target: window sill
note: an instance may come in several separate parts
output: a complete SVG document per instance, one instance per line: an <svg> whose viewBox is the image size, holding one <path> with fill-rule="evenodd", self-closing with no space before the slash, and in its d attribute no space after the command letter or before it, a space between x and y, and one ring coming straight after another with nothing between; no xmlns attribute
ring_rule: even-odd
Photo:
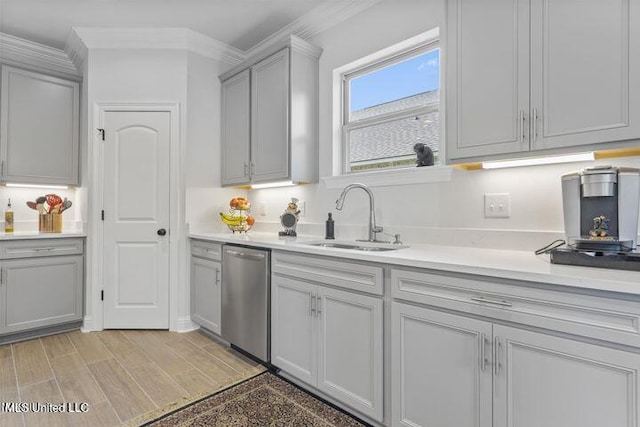
<svg viewBox="0 0 640 427"><path fill-rule="evenodd" d="M340 189L352 183L361 183L371 187L395 186L415 184L433 183L440 182L447 182L451 180L452 172L452 168L448 166L432 166L434 167L406 168L393 170L375 171L355 173L336 176L323 177L322 180L327 189Z"/></svg>

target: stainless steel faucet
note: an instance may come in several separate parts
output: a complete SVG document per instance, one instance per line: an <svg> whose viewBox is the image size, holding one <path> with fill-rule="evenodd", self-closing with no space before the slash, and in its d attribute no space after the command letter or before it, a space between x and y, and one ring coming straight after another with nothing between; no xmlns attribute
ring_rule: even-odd
<svg viewBox="0 0 640 427"><path fill-rule="evenodd" d="M336 202L336 210L342 210L345 198L347 193L351 190L355 188L360 188L368 194L370 203L369 227L368 236L368 242L379 242L376 238L376 233L379 233L383 231L382 227L376 225L375 214L375 207L374 196L371 190L366 185L359 183L355 183L346 186L343 190L341 194Z"/></svg>

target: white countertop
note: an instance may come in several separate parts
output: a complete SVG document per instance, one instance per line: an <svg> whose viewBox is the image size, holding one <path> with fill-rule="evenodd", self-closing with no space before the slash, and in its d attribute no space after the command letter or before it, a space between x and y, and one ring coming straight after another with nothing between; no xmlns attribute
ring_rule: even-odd
<svg viewBox="0 0 640 427"><path fill-rule="evenodd" d="M36 239L59 238L86 237L86 234L82 232L65 231L60 233L43 233L36 231L21 231L10 233L0 232L0 240L15 240Z"/></svg>
<svg viewBox="0 0 640 427"><path fill-rule="evenodd" d="M314 236L280 237L271 233L259 233L255 232L238 234L220 233L205 233L191 232L188 237L206 240L318 255L330 256L396 265L486 276L559 285L640 295L640 272L551 264L548 255L537 256L532 252L420 244L413 244L406 248L383 252L363 252L355 250L310 246L303 243L323 240Z"/></svg>

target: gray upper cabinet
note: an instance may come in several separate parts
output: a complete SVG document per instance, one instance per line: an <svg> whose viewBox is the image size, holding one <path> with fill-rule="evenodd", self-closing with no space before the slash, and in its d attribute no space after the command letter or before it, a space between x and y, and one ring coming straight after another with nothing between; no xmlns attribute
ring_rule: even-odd
<svg viewBox="0 0 640 427"><path fill-rule="evenodd" d="M637 28L640 10L632 4L636 0L614 0L605 3L598 0L495 0L489 8L472 0L447 0L446 126L448 159L457 162L567 151L575 151L576 146L603 149L624 146L624 141L640 137L640 32Z"/></svg>
<svg viewBox="0 0 640 427"><path fill-rule="evenodd" d="M0 157L1 181L7 182L78 185L79 92L79 83L3 65L2 74L0 117Z"/></svg>
<svg viewBox="0 0 640 427"><path fill-rule="evenodd" d="M255 56L221 76L222 88L222 184L227 186L252 184L288 180L296 182L318 182L318 60L321 50L294 36L290 36L281 43Z"/></svg>

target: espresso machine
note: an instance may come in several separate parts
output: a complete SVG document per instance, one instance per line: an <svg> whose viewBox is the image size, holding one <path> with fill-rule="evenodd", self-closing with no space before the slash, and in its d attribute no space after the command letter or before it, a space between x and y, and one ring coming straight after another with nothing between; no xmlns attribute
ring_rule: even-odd
<svg viewBox="0 0 640 427"><path fill-rule="evenodd" d="M551 263L635 270L640 271L640 254L637 250L638 228L640 205L640 169L605 166L594 166L578 172L562 175L562 187L564 223L567 247L551 250Z"/></svg>

